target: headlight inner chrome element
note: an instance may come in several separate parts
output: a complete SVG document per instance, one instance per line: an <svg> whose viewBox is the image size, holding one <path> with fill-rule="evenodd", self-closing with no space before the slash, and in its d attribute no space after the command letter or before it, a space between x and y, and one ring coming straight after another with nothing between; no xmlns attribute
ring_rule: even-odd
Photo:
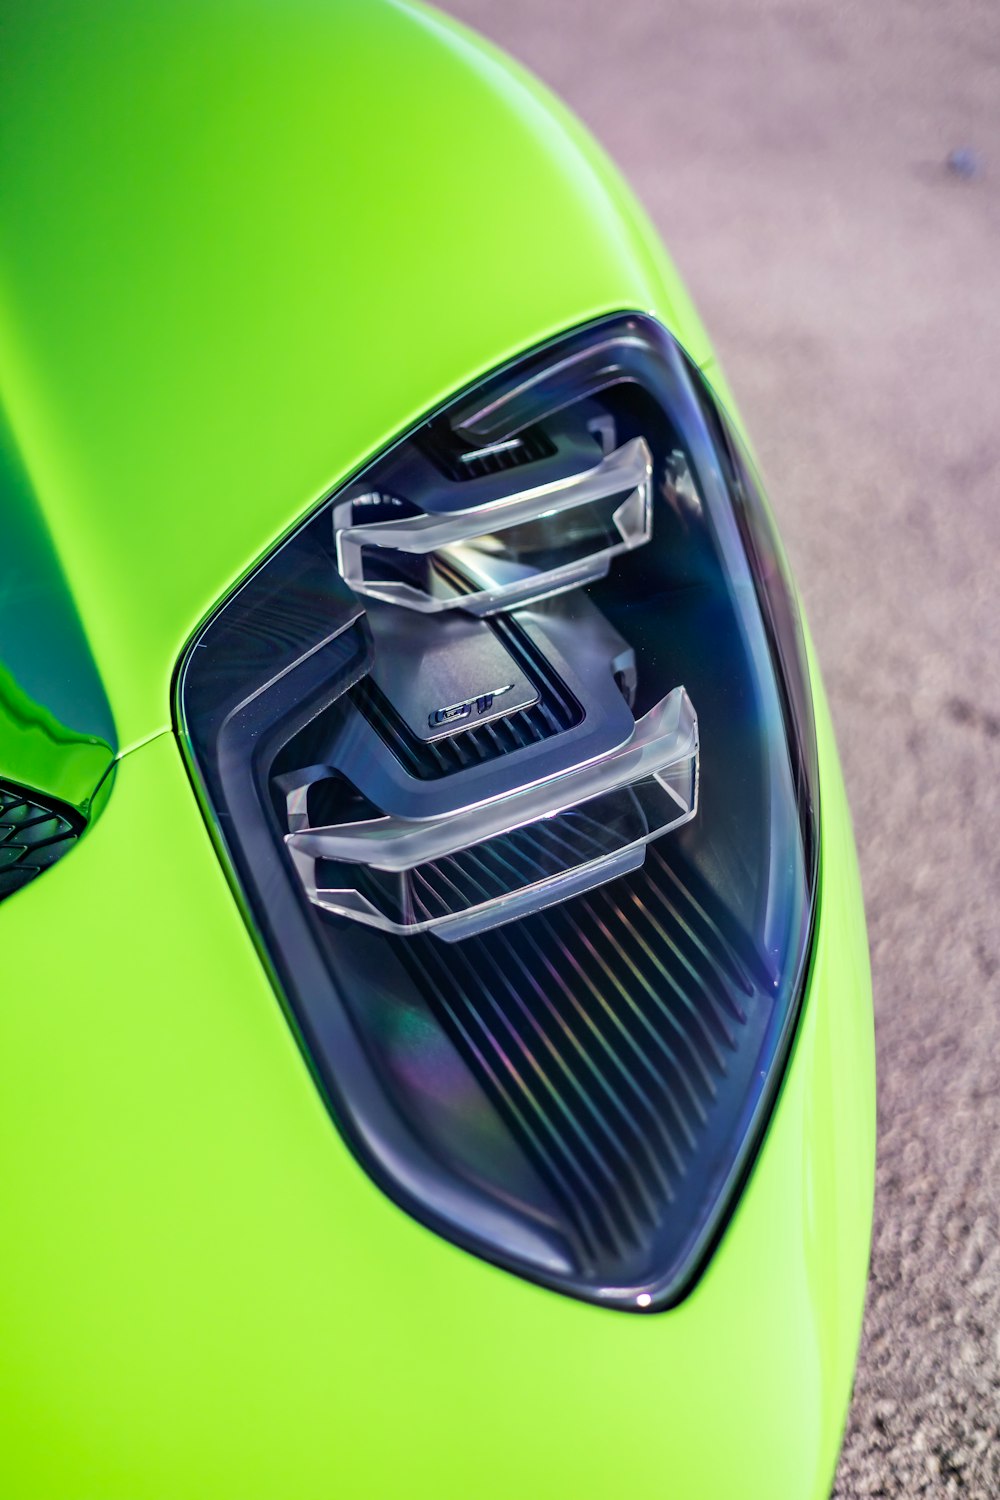
<svg viewBox="0 0 1000 1500"><path fill-rule="evenodd" d="M459 607L474 614L487 614L589 582L606 574L612 558L649 540L651 455L643 439L638 437L583 472L486 501L465 510L386 519L373 525L355 524L354 514L368 507L385 513L386 497L378 494L345 501L333 511L339 567L346 582L363 594L412 609L430 612ZM365 552L376 549L410 558L427 558L428 587L419 587L401 577L366 577ZM476 457L512 451L505 446L476 452Z"/></svg>
<svg viewBox="0 0 1000 1500"><path fill-rule="evenodd" d="M747 1171L784 1066L805 978L816 885L816 770L810 694L795 600L770 518L748 461L699 375L658 323L623 314L572 332L489 376L430 416L328 497L228 598L193 640L177 677L178 726L211 826L335 1119L372 1178L410 1213L465 1248L543 1284L604 1305L656 1311L682 1297L705 1262Z"/></svg>

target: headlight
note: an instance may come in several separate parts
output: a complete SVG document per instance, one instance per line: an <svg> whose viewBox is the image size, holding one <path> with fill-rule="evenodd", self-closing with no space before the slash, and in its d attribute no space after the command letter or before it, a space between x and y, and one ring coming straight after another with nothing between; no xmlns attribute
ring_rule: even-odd
<svg viewBox="0 0 1000 1500"><path fill-rule="evenodd" d="M191 765L245 906L339 1126L374 1179L407 1210L455 1242L526 1276L597 1303L656 1309L682 1296L706 1258L751 1158L786 1056L807 963L816 869L814 748L810 701L794 597L748 464L696 372L658 324L636 315L597 322L530 354L456 398L331 495L230 597L193 641L178 677L178 717Z"/></svg>

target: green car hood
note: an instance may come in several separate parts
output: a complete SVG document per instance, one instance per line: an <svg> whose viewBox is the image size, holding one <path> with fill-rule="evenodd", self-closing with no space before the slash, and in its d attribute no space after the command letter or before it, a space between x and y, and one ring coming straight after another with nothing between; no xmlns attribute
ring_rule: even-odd
<svg viewBox="0 0 1000 1500"><path fill-rule="evenodd" d="M168 726L171 675L186 638L232 583L336 481L457 387L538 340L600 313L623 308L654 311L701 361L708 346L680 285L619 179L566 111L484 44L432 12L394 3L231 3L227 0L109 0L86 6L39 0L6 16L2 66L4 242L0 384L15 444L106 687L122 751Z"/></svg>
<svg viewBox="0 0 1000 1500"><path fill-rule="evenodd" d="M186 641L223 595L330 487L441 399L528 345L603 313L632 308L658 316L704 368L711 351L677 279L615 173L573 120L532 81L469 34L430 11L386 0L34 0L6 8L0 52L0 187L6 222L0 269L0 386L10 434L0 586L0 777L58 779L56 744L80 751L61 793L83 805L117 754L115 789L77 849L3 906L4 1002L0 1007L0 1171L8 1219L0 1253L0 1493L24 1500L379 1500L383 1497L818 1497L828 1492L857 1346L870 1229L873 1144L871 1001L857 871L832 729L815 671L823 852L816 947L793 1052L760 1156L704 1277L677 1309L652 1317L629 1317L545 1291L456 1248L395 1207L357 1164L330 1120L218 859L171 729L171 679ZM41 653L28 650L41 621L54 633Z"/></svg>

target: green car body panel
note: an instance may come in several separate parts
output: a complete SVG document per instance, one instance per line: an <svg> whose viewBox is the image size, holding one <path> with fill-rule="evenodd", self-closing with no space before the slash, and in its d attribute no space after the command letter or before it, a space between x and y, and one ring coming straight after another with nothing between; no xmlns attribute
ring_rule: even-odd
<svg viewBox="0 0 1000 1500"><path fill-rule="evenodd" d="M397 4L35 4L5 20L1 389L7 421L4 566L0 776L64 799L91 816L78 848L4 905L0 1162L7 1218L0 1263L0 1491L23 1500L421 1496L735 1496L818 1500L829 1492L856 1357L871 1231L875 1086L870 983L856 858L832 729L812 656L821 797L820 891L808 982L786 1075L753 1168L706 1270L680 1305L653 1317L629 1317L539 1288L453 1246L393 1205L357 1163L329 1118L219 859L172 730L172 677L187 640L233 584L339 480L452 392L531 345L607 312L636 309L660 318L720 390L705 332L640 211L586 134L536 83L475 38L432 12Z"/></svg>

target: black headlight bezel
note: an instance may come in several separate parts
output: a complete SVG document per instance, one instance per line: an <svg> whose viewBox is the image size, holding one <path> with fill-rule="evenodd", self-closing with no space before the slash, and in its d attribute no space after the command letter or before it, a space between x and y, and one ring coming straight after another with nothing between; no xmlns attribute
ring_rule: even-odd
<svg viewBox="0 0 1000 1500"><path fill-rule="evenodd" d="M353 481L346 478L223 602L193 638L178 667L175 694L177 728L196 789L253 933L334 1119L373 1179L406 1210L468 1250L571 1295L626 1309L658 1310L676 1304L694 1285L731 1212L761 1139L784 1069L806 983L815 914L819 853L816 748L808 668L796 597L773 521L742 445L700 373L661 326L643 315L623 314L598 320L549 341L465 389L362 468L375 471L418 433L437 434L449 413L468 412L485 394L511 384L514 371L525 385L557 355L581 354L619 336L633 346L637 364L630 378L651 379L659 360L682 372L706 427L747 561L779 697L801 837L806 909L784 1011L764 1078L740 1124L740 1140L711 1204L689 1237L682 1257L661 1275L615 1284L589 1282L559 1260L549 1239L503 1212L494 1195L441 1159L400 1115L338 990L344 972L334 972L316 940L316 920L276 853L283 833L266 785L275 757L330 701L332 680L345 692L365 675L366 663L352 632L362 605L337 575L332 537L321 521ZM363 962L378 951L364 938L361 963L346 982L358 984ZM581 398L569 380L566 403Z"/></svg>

